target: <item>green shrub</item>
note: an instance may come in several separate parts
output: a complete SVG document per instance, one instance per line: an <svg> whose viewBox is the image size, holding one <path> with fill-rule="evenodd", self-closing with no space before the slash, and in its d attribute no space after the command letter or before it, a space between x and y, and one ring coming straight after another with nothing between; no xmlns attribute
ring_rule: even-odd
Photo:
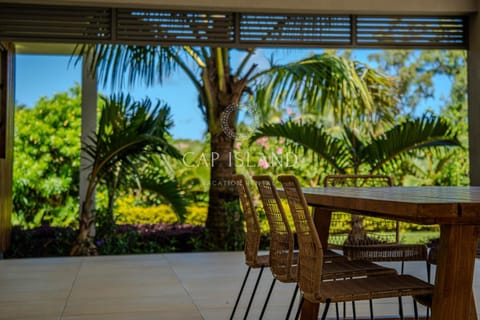
<svg viewBox="0 0 480 320"><path fill-rule="evenodd" d="M170 206L163 204L155 206L145 206L138 203L133 195L128 195L118 198L116 201L116 208L114 212L117 225L118 224L155 224L159 223L172 224L179 222L175 213ZM195 225L204 225L206 220L208 207L204 206L187 206L187 212L184 223Z"/></svg>
<svg viewBox="0 0 480 320"><path fill-rule="evenodd" d="M387 220L380 218L368 217L364 217L363 223L364 229L368 232L396 231L396 222L392 220ZM347 214L339 212L334 212L332 216L332 221L331 226L330 233L345 233L351 230L350 223L350 214ZM439 225L421 225L412 223L408 223L400 222L400 232L413 231L439 231Z"/></svg>

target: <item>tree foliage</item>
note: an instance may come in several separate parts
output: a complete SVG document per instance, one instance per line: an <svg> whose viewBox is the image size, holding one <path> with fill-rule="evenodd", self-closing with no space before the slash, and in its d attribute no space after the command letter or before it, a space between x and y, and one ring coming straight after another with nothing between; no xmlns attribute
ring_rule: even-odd
<svg viewBox="0 0 480 320"><path fill-rule="evenodd" d="M89 180L84 201L82 205L77 239L71 251L71 255L81 255L96 254L96 249L91 229L95 222L95 213L93 209L93 199L97 185L104 183L107 187L109 200L108 215L113 221L113 205L118 187L127 185L133 181L141 188L143 182L147 189L157 192L173 205L182 220L182 216L185 212L185 203L180 195L176 184L150 175L141 177L139 167L149 163L153 155L166 155L175 159L181 158L181 154L168 140L169 130L173 124L170 117L170 108L159 101L154 105L149 99L135 101L128 95L113 96L103 99L103 105L97 130L82 147L86 155L92 162L90 169Z"/></svg>
<svg viewBox="0 0 480 320"><path fill-rule="evenodd" d="M251 62L256 49L246 49L237 66L231 61L233 49L216 47L197 47L185 46L179 47L143 46L85 45L78 48L79 55L92 57L91 70L98 70L102 81L121 88L125 84L133 85L142 82L148 85L159 84L174 70L181 70L197 89L199 97L199 107L206 123L211 153L219 157L210 165L209 211L206 223L207 230L213 248L222 249L240 249L234 244L239 242L234 240L229 245L229 239L235 239L243 232L242 216L238 210L238 196L231 177L235 172L235 163L229 160L234 158L234 137L237 131L238 110L230 110L232 106L237 106L247 93L263 92L263 98L269 99L261 104L269 108L279 108L284 99L297 101L301 107L308 105L322 111L332 106L336 114L342 115L350 109L374 110L377 93L386 102L390 100L382 93L390 82L386 77L359 63L352 63L333 54L327 53L312 56L296 62L280 65L273 65L261 70L258 65ZM232 134L227 135L224 131L226 122ZM225 120L224 115L231 113L229 119ZM387 102L379 106L387 108Z"/></svg>
<svg viewBox="0 0 480 320"><path fill-rule="evenodd" d="M15 119L16 124L14 154L15 153L13 198L14 210L13 223L30 227L46 224L61 226L75 226L78 209L78 195L80 155L80 122L81 106L80 87L77 85L68 92L58 93L51 98L41 97L33 108L17 105Z"/></svg>
<svg viewBox="0 0 480 320"><path fill-rule="evenodd" d="M465 148L454 148L442 151L434 157L428 152L417 154L415 161L402 163L401 169L396 172L398 180L407 185L465 185L469 184L468 138L467 75L466 64L467 52L462 50L384 50L369 56L370 60L378 65L383 72L397 75L396 95L399 99L399 108L403 114L416 113L420 105L442 115L458 133L458 138Z"/></svg>
<svg viewBox="0 0 480 320"><path fill-rule="evenodd" d="M434 149L438 147L453 146L460 146L461 144L452 128L444 119L433 116L424 116L419 119L408 119L377 135L361 136L348 126L344 126L344 131L342 137L333 137L324 127L311 123L305 123L290 121L284 123L268 124L258 128L249 141L253 142L262 137L276 137L286 139L300 148L306 154L311 151L320 159L326 161L337 173L374 173L391 168L396 165L398 160L405 160L414 152L425 149Z"/></svg>

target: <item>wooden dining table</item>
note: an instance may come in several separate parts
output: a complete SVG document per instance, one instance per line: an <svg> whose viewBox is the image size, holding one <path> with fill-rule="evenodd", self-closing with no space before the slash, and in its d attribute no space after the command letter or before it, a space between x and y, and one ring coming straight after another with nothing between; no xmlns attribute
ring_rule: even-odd
<svg viewBox="0 0 480 320"><path fill-rule="evenodd" d="M440 240L432 308L432 320L477 319L474 296L472 287L474 274L476 250L480 227L480 187L383 187L361 188L350 187L334 188L304 188L303 190L308 204L313 207L314 219L322 244L326 249L328 239L331 216L332 212L338 211L383 218L419 224L440 224ZM319 306L306 300L302 308L301 320L316 319Z"/></svg>

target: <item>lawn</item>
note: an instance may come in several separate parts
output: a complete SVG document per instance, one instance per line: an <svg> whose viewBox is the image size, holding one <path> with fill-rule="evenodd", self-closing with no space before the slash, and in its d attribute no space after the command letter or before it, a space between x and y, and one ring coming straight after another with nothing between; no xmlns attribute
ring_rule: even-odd
<svg viewBox="0 0 480 320"><path fill-rule="evenodd" d="M432 239L441 237L440 236L440 232L438 231L405 231L407 232L402 232L400 236L400 242L403 243L408 244L427 243Z"/></svg>
<svg viewBox="0 0 480 320"><path fill-rule="evenodd" d="M440 231L405 231L400 233L400 242L406 244L417 244L421 243L426 244L431 240L440 237ZM388 242L395 242L395 234L392 232L375 232L374 237L378 239L382 239ZM346 238L346 234L338 234L334 235L331 235L329 239L329 243L339 245L343 244Z"/></svg>

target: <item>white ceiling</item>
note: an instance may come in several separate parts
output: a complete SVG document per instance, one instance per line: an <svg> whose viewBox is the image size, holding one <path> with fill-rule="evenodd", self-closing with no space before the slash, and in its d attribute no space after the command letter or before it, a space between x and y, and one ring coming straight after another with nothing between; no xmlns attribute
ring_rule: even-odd
<svg viewBox="0 0 480 320"><path fill-rule="evenodd" d="M360 0L245 0L121 0L0 0L0 3L34 4L69 5L120 7L154 8L184 10L216 10L270 13L327 13L376 14L465 14L477 12L480 5L480 0Z"/></svg>

